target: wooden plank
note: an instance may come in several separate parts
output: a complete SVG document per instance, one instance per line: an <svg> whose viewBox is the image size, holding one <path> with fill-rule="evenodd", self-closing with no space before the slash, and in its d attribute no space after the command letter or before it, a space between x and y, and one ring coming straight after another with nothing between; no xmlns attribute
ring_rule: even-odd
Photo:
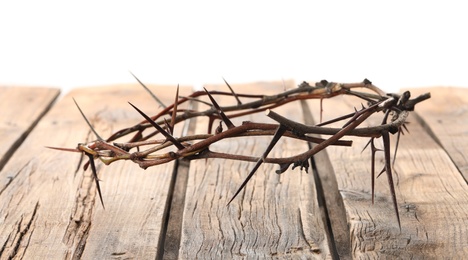
<svg viewBox="0 0 468 260"><path fill-rule="evenodd" d="M164 243L164 249L162 257L158 256L158 259L166 259L164 260L178 259L179 253L179 249L181 238L183 218L183 214L185 201L187 182L188 178L189 166L189 162L182 160L178 161L177 170L176 172L174 189L172 193L172 197L170 209L167 224L167 231L166 231L163 243Z"/></svg>
<svg viewBox="0 0 468 260"><path fill-rule="evenodd" d="M395 186L401 219L401 232L396 221L386 177L382 176L376 180L376 194L375 205L371 204L370 151L360 152L368 140L363 138L354 138L353 148L333 147L326 148L337 177L338 185L344 201L350 228L352 253L354 258L365 259L398 258L406 259L413 258L463 258L468 252L468 240L466 220L468 213L468 187L447 155L416 120L414 116L410 116L408 126L410 133L402 137L395 167ZM338 97L324 101L325 116L324 120L354 111L352 105L359 107L362 101L352 97ZM379 172L382 166L382 154L378 153L377 168ZM368 124L378 124L382 119L372 117ZM312 110L317 119L319 115L317 110ZM311 103L311 107L317 107L318 103Z"/></svg>
<svg viewBox="0 0 468 260"><path fill-rule="evenodd" d="M431 134L443 147L466 180L468 182L468 117L468 89L464 88L444 87L424 89L417 88L410 90L415 96L424 92L431 92L432 98L418 106L416 111L420 118L417 118Z"/></svg>
<svg viewBox="0 0 468 260"><path fill-rule="evenodd" d="M41 118L48 110L61 91L55 88L23 87L0 87L0 163L0 171L12 155Z"/></svg>
<svg viewBox="0 0 468 260"><path fill-rule="evenodd" d="M68 147L76 147L77 143L95 139L74 105L71 97L74 97L97 130L104 137L119 129L133 124L142 120L141 116L128 105L127 100L132 102L146 112L153 114L159 108L157 104L139 85L123 85L106 87L75 89L55 105L52 109L41 121L0 174L1 180L10 179L9 185L3 185L0 197L0 258L51 259L100 259L121 258L154 259L158 252L158 244L162 235L169 192L172 182L173 164L152 167L145 171L130 162L118 162L107 167L97 163L106 210L97 202L95 186L89 170L83 173L79 154L67 153L47 149L43 146ZM174 98L175 87L149 86L161 99L172 102ZM181 94L188 93L191 88L181 88Z"/></svg>
<svg viewBox="0 0 468 260"><path fill-rule="evenodd" d="M351 247L350 234L346 217L346 211L344 205L343 200L339 191L336 176L328 155L327 151L323 150L313 156L315 169L314 173L316 177L317 193L319 201L319 205L325 215L325 220L329 229L328 231L330 239L329 244L334 253L334 258L343 260L352 258L351 253ZM303 100L301 104L304 111L304 123L308 125L315 125L320 120L315 120L307 101ZM315 110L320 110L320 107L314 107Z"/></svg>
<svg viewBox="0 0 468 260"><path fill-rule="evenodd" d="M288 171L280 175L275 173L277 165L263 165L245 188L229 206L226 205L254 165L253 163L215 159L191 161L189 174L179 257L183 259L206 258L219 259L242 258L329 258L330 254L325 230L317 203L313 174L302 172L298 169ZM210 150L261 156L272 137L257 137L255 138L233 138L212 146ZM284 87L282 81L239 85L233 86L236 92L271 94L282 91ZM308 150L306 143L290 139L281 140L270 153L271 157L290 156ZM302 120L300 104L295 103L273 110L294 119ZM263 113L234 119L234 125L246 120L258 122L272 122ZM216 100L222 105L235 104L234 97L215 96ZM198 119L196 132L203 133L207 131L207 120ZM226 86L205 86L209 90L221 89L227 90ZM293 88L293 82L286 82L286 87Z"/></svg>
<svg viewBox="0 0 468 260"><path fill-rule="evenodd" d="M164 249L162 257L158 257L158 259L174 260L179 258L179 249L181 238L183 218L183 214L185 202L186 190L189 172L190 161L186 160L177 160L177 170L175 173L175 180L174 189L172 193L172 199L167 224L167 230L164 239ZM196 118L190 120L183 131L183 135L192 135L195 133L196 123ZM189 108L195 110L197 109L197 102L191 102Z"/></svg>

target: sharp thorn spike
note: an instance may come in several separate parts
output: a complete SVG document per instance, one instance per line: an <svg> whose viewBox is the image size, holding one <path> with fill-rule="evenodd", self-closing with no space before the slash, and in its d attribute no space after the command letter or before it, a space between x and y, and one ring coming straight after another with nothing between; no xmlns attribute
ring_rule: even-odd
<svg viewBox="0 0 468 260"><path fill-rule="evenodd" d="M395 189L393 180L391 164L390 145L389 132L387 131L383 131L382 136L384 143L385 165L385 170L387 174L387 177L390 190L392 198L394 209L397 219L400 230L401 230L401 224L398 207Z"/></svg>
<svg viewBox="0 0 468 260"><path fill-rule="evenodd" d="M234 128L235 126L225 114L220 107L216 101L208 91L207 91L205 87L204 89L211 101L214 107L216 108L217 112L223 121L229 129Z"/></svg>
<svg viewBox="0 0 468 260"><path fill-rule="evenodd" d="M84 113L83 112L75 99L73 97L73 100L80 113L92 131L96 136L98 139L99 140L103 140L97 132L89 121L86 117Z"/></svg>
<svg viewBox="0 0 468 260"><path fill-rule="evenodd" d="M379 178L385 171L385 165L383 168L379 173L376 178Z"/></svg>
<svg viewBox="0 0 468 260"><path fill-rule="evenodd" d="M219 121L219 124L215 131L215 134L219 134L223 132L222 121Z"/></svg>
<svg viewBox="0 0 468 260"><path fill-rule="evenodd" d="M407 124L410 122L406 122L401 126L407 131L405 132L409 133L409 130L406 125Z"/></svg>
<svg viewBox="0 0 468 260"><path fill-rule="evenodd" d="M165 117L164 119L164 123L168 131L168 134L173 135L173 129L171 125L169 123Z"/></svg>
<svg viewBox="0 0 468 260"><path fill-rule="evenodd" d="M178 104L179 92L179 85L177 85L177 88L175 98L173 109L173 111L171 119L171 125L170 123L171 129L171 134L173 134L174 127L176 122L175 122L176 120Z"/></svg>
<svg viewBox="0 0 468 260"><path fill-rule="evenodd" d="M45 148L56 150L64 151L69 152L78 152L80 153L83 152L75 148L63 148L57 147L45 146Z"/></svg>
<svg viewBox="0 0 468 260"><path fill-rule="evenodd" d="M402 131L398 131L397 136L395 147L393 158L392 164L392 168L394 168L395 163L398 150L401 134Z"/></svg>
<svg viewBox="0 0 468 260"><path fill-rule="evenodd" d="M258 169L263 162L263 160L261 157L257 162L254 167L248 175L241 185L237 190L233 196L229 201L227 204L228 207L232 201L233 201L246 185L253 176L254 174Z"/></svg>
<svg viewBox="0 0 468 260"><path fill-rule="evenodd" d="M227 205L229 205L235 198L246 185L260 166L264 161L270 152L279 140L283 135L286 132L287 128L282 125L280 125L277 129L270 143L265 151L262 156L256 163L254 167L244 181L230 200Z"/></svg>
<svg viewBox="0 0 468 260"><path fill-rule="evenodd" d="M105 208L104 204L101 190L98 177L97 174L96 167L95 167L93 155L89 154L85 154L87 155L89 159L89 163L91 167L92 172L96 185L96 186L101 203L101 204L104 210Z"/></svg>
<svg viewBox="0 0 468 260"><path fill-rule="evenodd" d="M143 112L131 103L129 101L128 103L154 127L162 134L171 142L180 150L186 148L182 144L166 131L153 120Z"/></svg>
<svg viewBox="0 0 468 260"><path fill-rule="evenodd" d="M223 80L227 86L230 90L231 92L234 96L238 104L238 105L242 105L242 103L237 94L238 93L235 93L233 89L227 81L223 78Z"/></svg>
<svg viewBox="0 0 468 260"><path fill-rule="evenodd" d="M364 152L367 147L369 147L369 146L373 140L373 138L371 138L366 144L361 151L361 153Z"/></svg>
<svg viewBox="0 0 468 260"><path fill-rule="evenodd" d="M336 122L343 120L347 118L353 117L355 114L354 112L343 116L342 116L326 121L318 124L315 126L322 126Z"/></svg>
<svg viewBox="0 0 468 260"><path fill-rule="evenodd" d="M158 98L157 97L146 85L142 82L130 71L129 71L130 73L138 82L152 97L161 107L166 108L165 104Z"/></svg>

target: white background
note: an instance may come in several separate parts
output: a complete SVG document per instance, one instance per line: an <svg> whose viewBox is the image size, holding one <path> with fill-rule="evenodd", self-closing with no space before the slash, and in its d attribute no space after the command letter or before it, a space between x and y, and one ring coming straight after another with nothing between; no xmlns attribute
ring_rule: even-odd
<svg viewBox="0 0 468 260"><path fill-rule="evenodd" d="M137 1L119 2L81 1L74 3L67 1L11 1L6 4L4 0L0 5L0 85L34 85L60 87L67 91L72 88L108 84L135 82L129 70L146 83L167 84L189 84L199 86L204 83L221 83L223 77L232 84L243 82L288 79L314 81L324 79L341 82L354 82L369 78L373 83L391 93L406 87L452 86L468 86L467 66L468 58L468 41L467 36L468 12L463 2L439 1L322 1L318 4L311 1L187 1L143 2Z"/></svg>

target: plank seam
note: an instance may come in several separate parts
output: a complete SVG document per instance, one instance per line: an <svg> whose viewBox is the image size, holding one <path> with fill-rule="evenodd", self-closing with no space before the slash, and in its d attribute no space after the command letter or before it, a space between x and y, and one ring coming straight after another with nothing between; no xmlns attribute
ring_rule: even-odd
<svg viewBox="0 0 468 260"><path fill-rule="evenodd" d="M158 250L157 254L156 259L165 259L164 256L166 252L165 247L166 249L166 240L168 233L169 226L171 222L170 220L171 216L171 212L173 209L174 204L173 202L175 189L177 180L178 172L179 160L176 160L174 164L170 185L167 198L165 205L163 226L162 226L158 244Z"/></svg>
<svg viewBox="0 0 468 260"><path fill-rule="evenodd" d="M55 96L54 95L50 101L50 102L31 124L14 142L11 146L6 152L3 158L0 159L0 172L8 162L13 156L14 154L28 136L37 125L39 122L47 113L52 107L55 103L60 93L60 91L58 91Z"/></svg>
<svg viewBox="0 0 468 260"><path fill-rule="evenodd" d="M448 157L452 163L454 167L455 167L467 184L468 184L468 180L452 157L451 155L444 146L440 139L439 139L430 126L423 118L423 117L416 112L413 113L417 121L431 138L438 144Z"/></svg>
<svg viewBox="0 0 468 260"><path fill-rule="evenodd" d="M329 249L333 259L340 259L340 257L344 259L350 258L350 249L345 247L349 247L349 230L347 231L348 237L346 238L340 238L340 242L344 244L338 245L333 229L343 228L338 224L334 224L331 218L341 218L341 222L346 220L346 215L343 215L338 212L333 211L327 207L328 204L338 202L333 200L331 201L327 201L327 197L324 191L322 177L323 179L323 174L334 174L334 171L329 159L327 152L325 150L311 157L311 166L314 177L318 204L324 225L324 228L326 232ZM304 116L304 123L311 125L315 123L308 102L304 100L301 101L301 106ZM330 169L330 173L321 173L317 166L317 157L326 158L326 159ZM327 191L330 192L337 192L340 200L339 205L335 205L335 207L340 207L341 212L346 212L341 196L338 191ZM313 144L309 143L309 148L312 148ZM346 239L346 242L341 240Z"/></svg>
<svg viewBox="0 0 468 260"><path fill-rule="evenodd" d="M185 200L189 169L190 165L189 161L179 159L175 161L172 179L171 180L168 198L165 209L164 217L164 221L158 246L158 250L156 259L178 259L178 254L181 241L181 236L183 220L183 216L174 216L178 213L182 214L184 211ZM181 135L184 136L189 134L193 134L196 123L196 119L190 119L185 122ZM189 109L196 109L197 104L192 101L189 104Z"/></svg>

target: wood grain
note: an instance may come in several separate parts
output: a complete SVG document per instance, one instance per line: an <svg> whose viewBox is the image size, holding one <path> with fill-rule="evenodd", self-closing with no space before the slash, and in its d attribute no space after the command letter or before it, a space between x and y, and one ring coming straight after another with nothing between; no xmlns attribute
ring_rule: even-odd
<svg viewBox="0 0 468 260"><path fill-rule="evenodd" d="M8 186L3 186L0 198L0 258L51 259L101 259L120 258L155 259L158 249L158 243L161 238L174 165L170 164L143 170L131 162L118 162L107 167L97 163L106 210L97 202L95 186L89 170L82 172L79 154L60 152L44 148L44 146L67 147L76 147L77 143L95 139L70 98L74 97L97 130L103 136L108 136L112 132L143 120L126 102L130 101L149 114L154 114L159 105L138 85L122 85L105 87L76 89L55 105L51 111L44 117L0 174L1 179L11 179ZM150 86L159 98L172 103L176 88ZM181 93L187 94L190 88L182 88Z"/></svg>
<svg viewBox="0 0 468 260"><path fill-rule="evenodd" d="M439 88L410 89L414 96L430 91L432 95L431 99L417 106L416 111L420 116L418 119L435 139L440 143L457 167L468 183L468 93L468 89L449 87L437 87Z"/></svg>
<svg viewBox="0 0 468 260"><path fill-rule="evenodd" d="M468 252L467 246L468 241L466 220L468 215L468 187L449 157L417 121L414 116L410 116L408 126L410 133L402 137L395 167L396 190L401 220L401 232L399 229L393 209L387 182L385 175L376 180L376 194L375 205L371 204L370 151L360 152L368 140L355 137L352 148L330 147L327 150L337 176L338 185L346 208L351 237L351 247L354 259L363 259L399 258L403 259L442 258L463 258ZM350 97L339 97L324 101L325 116L324 120L353 111L353 106L360 107L360 100ZM382 168L383 154L378 153L377 172ZM374 118L368 123L377 125L382 119ZM314 108L319 105L310 103ZM319 114L313 110L315 116Z"/></svg>
<svg viewBox="0 0 468 260"><path fill-rule="evenodd" d="M328 228L329 243L334 259L351 259L351 249L350 234L346 216L346 211L344 205L343 200L339 191L335 172L328 155L327 150L323 150L313 156L315 167L314 175L316 175L316 182L319 201L319 205L324 215ZM311 113L312 109L319 111L321 106L314 107L312 108L308 106L308 102L304 100L300 102L304 113L304 123L308 125L313 125L317 124L319 120L314 119L314 115Z"/></svg>
<svg viewBox="0 0 468 260"><path fill-rule="evenodd" d="M276 174L277 165L263 165L236 199L227 207L228 202L249 172L253 168L253 163L215 159L191 161L187 186L181 242L179 254L180 259L209 258L213 259L246 258L326 258L330 257L326 234L317 203L313 174L302 172L298 169L288 171L280 175ZM271 137L251 137L249 138L233 138L212 146L210 150L260 156L266 148ZM238 93L275 93L282 90L284 86L282 82L271 82L232 86ZM308 149L307 144L296 140L286 139L277 144L270 154L271 157L285 156L299 153ZM301 106L297 103L274 110L293 119L302 120ZM234 125L246 120L258 122L271 122L263 113L235 119ZM204 119L198 119L196 132L206 132L208 122ZM234 98L215 96L220 104L235 103ZM209 90L221 89L228 90L225 86L211 86L205 86ZM294 87L292 82L286 82L286 88Z"/></svg>
<svg viewBox="0 0 468 260"><path fill-rule="evenodd" d="M394 213L385 174L377 179L375 205L371 204L370 154L368 150L360 153L368 139L354 138L353 147L331 147L315 156L316 175L295 169L276 175L277 165L262 165L244 191L227 207L227 203L253 166L253 163L216 159L194 161L178 168L177 180L174 163L142 170L132 162L118 162L106 167L98 162L98 167L106 210L97 201L95 186L89 170L83 173L81 155L47 149L43 146L70 147L95 139L73 103L72 96L76 99L99 133L104 137L125 126L141 121L141 116L125 102L130 101L149 114L153 114L161 108L138 84L105 87L76 89L53 105L59 90L43 88L0 88L0 139L2 160L0 166L0 259L111 259L276 258L295 258L418 259L434 258L462 259L468 254L468 210L467 159L468 90L454 88L410 89L414 96L430 90L432 98L418 105L408 120L410 133L402 137L395 167L396 189L402 223L400 232ZM272 137L228 139L210 148L216 151L261 155ZM294 120L311 123L309 115L319 119L319 102L303 101L310 112L304 112L299 102L273 110ZM353 111L353 106L360 107L361 101L351 97L337 98L324 101L324 120ZM268 82L232 85L239 92L272 94L294 86L293 82ZM308 149L306 143L286 138L278 144L270 156L275 157L293 155ZM174 86L149 86L167 104L173 102L175 91ZM243 121L272 122L262 113L233 120L236 125ZM206 133L207 119L198 118L195 133ZM215 96L221 104L235 104L235 99L225 96ZM206 85L208 89L228 90L224 85ZM377 171L382 168L383 154L378 152ZM190 87L183 87L180 95L191 93ZM371 118L370 125L379 124L380 118Z"/></svg>
<svg viewBox="0 0 468 260"><path fill-rule="evenodd" d="M28 87L0 87L0 171L12 155L41 118L48 110L60 93L60 89L50 88Z"/></svg>

